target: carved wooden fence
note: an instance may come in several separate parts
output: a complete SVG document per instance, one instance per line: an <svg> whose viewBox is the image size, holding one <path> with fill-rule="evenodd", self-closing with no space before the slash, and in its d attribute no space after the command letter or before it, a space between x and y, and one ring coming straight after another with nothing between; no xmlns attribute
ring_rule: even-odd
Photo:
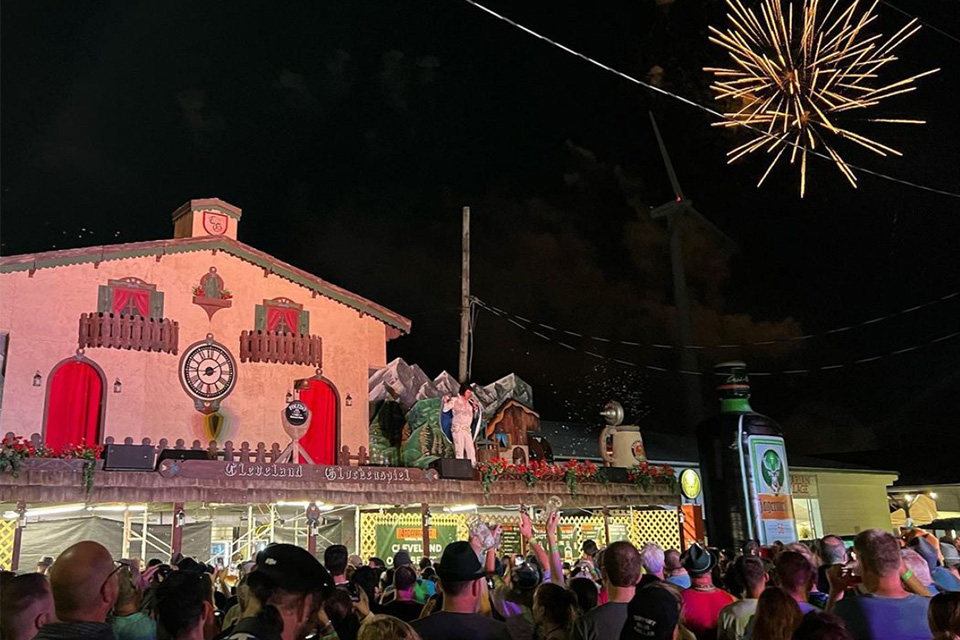
<svg viewBox="0 0 960 640"><path fill-rule="evenodd" d="M178 323L169 319L156 319L133 315L105 313L85 313L80 315L79 326L79 345L81 349L99 347L162 352L166 353L177 354L179 331Z"/></svg>
<svg viewBox="0 0 960 640"><path fill-rule="evenodd" d="M298 364L311 365L318 368L322 368L322 337L306 334L294 334L245 330L240 334L240 362L266 362L286 364Z"/></svg>
<svg viewBox="0 0 960 640"><path fill-rule="evenodd" d="M206 446L199 440L193 440L189 447L185 439L177 439L172 443L164 437L155 443L149 438L142 438L139 442L130 436L119 440L111 436L104 438L103 446L116 444L131 445L154 445L157 455L168 449L179 450L202 451L207 453L209 459L232 462L273 463L280 457L283 448L276 441L270 445L260 442L253 445L246 441L242 442L237 448L232 441L225 441L221 449L215 441L209 441ZM368 464L369 460L367 449L361 445L356 454L351 453L350 448L345 445L339 450L337 464L345 466L363 466ZM35 433L29 439L35 449L41 448L43 442L41 436ZM8 431L6 438L13 438L15 434Z"/></svg>

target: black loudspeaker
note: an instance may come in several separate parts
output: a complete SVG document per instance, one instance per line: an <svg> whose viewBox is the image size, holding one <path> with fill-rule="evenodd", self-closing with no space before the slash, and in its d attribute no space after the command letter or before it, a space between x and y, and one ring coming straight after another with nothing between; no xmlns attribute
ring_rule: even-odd
<svg viewBox="0 0 960 640"><path fill-rule="evenodd" d="M204 450L176 449L164 449L159 455L156 464L158 468L163 461L168 459L175 460L210 460L208 452Z"/></svg>
<svg viewBox="0 0 960 640"><path fill-rule="evenodd" d="M474 479L474 468L469 459L442 458L429 465L438 470L441 478L447 479L470 480Z"/></svg>
<svg viewBox="0 0 960 640"><path fill-rule="evenodd" d="M105 447L103 469L107 471L153 471L155 467L154 462L155 450L152 445L124 445L112 444Z"/></svg>

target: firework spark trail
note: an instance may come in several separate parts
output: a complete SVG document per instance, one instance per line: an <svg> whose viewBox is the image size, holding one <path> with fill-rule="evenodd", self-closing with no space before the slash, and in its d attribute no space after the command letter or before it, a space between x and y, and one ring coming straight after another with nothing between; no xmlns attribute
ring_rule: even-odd
<svg viewBox="0 0 960 640"><path fill-rule="evenodd" d="M876 19L877 0L858 17L858 0L841 9L838 0L834 0L821 18L819 0L805 0L797 7L790 1L785 8L782 0L762 0L758 13L740 0L727 0L729 26L725 32L711 26L709 41L725 49L733 64L728 67L708 67L704 70L713 73L715 98L735 105L716 126L746 128L754 137L728 152L729 164L756 151L774 156L757 185L761 185L791 146L788 161L792 166L800 155L800 195L806 194L807 151L822 147L852 186L857 187L855 174L832 145L835 137L847 140L882 156L902 155L899 151L847 128L841 121L847 112L874 107L884 100L916 90L915 81L939 70L935 69L887 84L877 83L879 69L898 59L892 52L921 28L915 18L882 43L880 34L865 36L864 29ZM869 122L901 124L925 124L923 120L904 118L871 118Z"/></svg>

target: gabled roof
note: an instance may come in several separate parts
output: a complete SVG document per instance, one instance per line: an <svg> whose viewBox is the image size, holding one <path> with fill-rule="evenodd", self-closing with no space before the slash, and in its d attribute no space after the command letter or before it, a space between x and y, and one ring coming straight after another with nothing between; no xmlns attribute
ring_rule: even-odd
<svg viewBox="0 0 960 640"><path fill-rule="evenodd" d="M367 299L341 288L236 240L223 236L205 236L166 240L118 244L0 257L0 274L24 271L33 272L40 269L87 263L97 264L104 261L150 256L160 259L162 255L205 251L222 251L263 268L267 272L278 276L377 319L388 326L388 340L410 332L412 324L410 320Z"/></svg>

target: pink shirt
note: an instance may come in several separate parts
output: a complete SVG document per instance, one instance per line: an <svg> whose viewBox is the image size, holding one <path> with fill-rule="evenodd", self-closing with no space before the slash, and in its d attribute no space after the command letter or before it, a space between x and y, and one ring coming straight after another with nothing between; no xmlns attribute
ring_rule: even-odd
<svg viewBox="0 0 960 640"><path fill-rule="evenodd" d="M716 640L719 614L724 607L736 601L736 598L726 591L719 589L715 589L711 591L701 591L693 588L682 591L682 605L681 616L685 626L696 636L697 640Z"/></svg>

